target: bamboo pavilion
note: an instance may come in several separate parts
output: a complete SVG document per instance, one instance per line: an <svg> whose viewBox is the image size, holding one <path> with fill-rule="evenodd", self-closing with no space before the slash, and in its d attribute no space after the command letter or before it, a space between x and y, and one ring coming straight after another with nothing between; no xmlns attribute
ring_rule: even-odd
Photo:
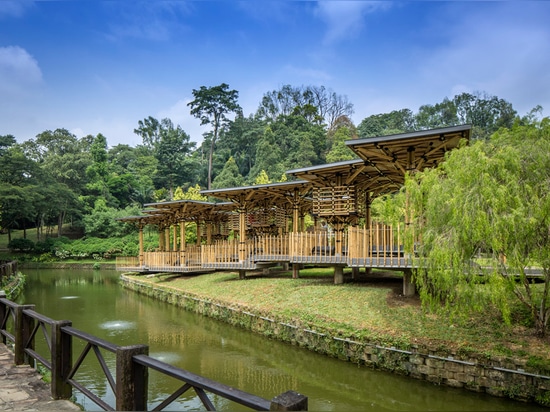
<svg viewBox="0 0 550 412"><path fill-rule="evenodd" d="M373 267L397 270L404 272L403 291L405 295L413 295L412 272L415 266L414 245L404 246L406 221L392 227L372 220L370 207L374 198L399 191L403 185L407 174L434 167L445 160L446 154L470 139L471 125L464 125L415 132L345 141L346 145L357 155L357 159L291 170L286 172L293 181L201 191L202 195L220 200L216 202L184 200L146 204L142 215L125 217L120 220L136 224L140 231L140 248L138 257L122 257L117 259L117 270L143 272L196 272L229 270L238 272L243 279L248 271L256 271L274 265L292 266L293 277L298 277L300 269L306 265L330 266L334 268L334 284L343 284L344 267L352 268L352 277L358 277L362 267L367 274ZM146 252L143 247L143 230L144 226L155 226L159 234L158 250ZM198 239L195 244L186 244L186 228L195 224ZM305 228L306 215L311 217L313 225Z"/></svg>

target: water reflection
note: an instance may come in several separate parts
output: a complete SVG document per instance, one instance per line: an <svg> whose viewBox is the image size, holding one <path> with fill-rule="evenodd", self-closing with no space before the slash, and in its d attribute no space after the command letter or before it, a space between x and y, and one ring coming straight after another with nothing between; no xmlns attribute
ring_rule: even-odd
<svg viewBox="0 0 550 412"><path fill-rule="evenodd" d="M37 311L55 319L71 319L73 327L120 345L148 344L152 357L214 380L269 399L290 389L308 395L310 410L329 411L405 410L410 411L438 410L443 411L517 411L527 409L525 404L457 389L435 386L428 383L373 370L320 355L295 346L284 344L227 324L187 312L180 308L159 302L124 289L118 285L118 273L105 271L27 271L26 290L19 303L34 303ZM106 400L113 405L113 396L95 358L87 358L78 379L103 394ZM150 370L149 404L152 409L182 384ZM168 409L173 410L204 409L191 390ZM218 410L241 410L245 409L218 397L212 397ZM95 404L77 394L77 399L88 410L100 410ZM106 355L107 363L113 367L114 359ZM529 404L530 411L545 410ZM75 356L79 353L75 344Z"/></svg>

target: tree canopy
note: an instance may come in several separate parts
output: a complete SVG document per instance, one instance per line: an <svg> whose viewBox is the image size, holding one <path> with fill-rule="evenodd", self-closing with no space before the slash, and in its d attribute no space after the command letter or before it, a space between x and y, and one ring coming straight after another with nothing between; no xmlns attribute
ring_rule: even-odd
<svg viewBox="0 0 550 412"><path fill-rule="evenodd" d="M523 125L518 122L510 129L502 128L488 140L479 140L469 146L453 152L440 167L420 173L407 181L406 190L415 211L415 234L422 239L421 262L417 278L423 303L428 307L447 310L454 316L467 316L470 310L482 310L490 306L501 311L504 321L510 322L514 298L528 310L537 333L542 336L546 333L550 311L550 195L550 119L546 118L539 122ZM537 284L529 275L533 269L539 275Z"/></svg>
<svg viewBox="0 0 550 412"><path fill-rule="evenodd" d="M476 137L485 140L501 127L510 129L515 122L519 125L530 124L541 117L542 108L538 107L519 119L510 102L484 93L463 94L422 106L416 111L410 108L366 116L356 128L351 119L354 109L353 104L344 96L322 86L313 85L301 86L286 85L265 93L256 111L245 116L238 103L238 92L222 83L213 87L202 86L193 90L194 99L188 106L192 115L211 128L197 144L180 125L167 118L160 119L150 116L138 121L134 131L142 141L134 147L122 143L109 148L108 137L100 133L77 138L71 131L61 127L41 132L33 139L20 143L11 135L0 136L0 223L1 229L24 229L33 226L38 228L38 236L42 235L41 228L57 225L57 234L61 235L62 224L69 222L73 228L85 231L91 224L84 224L92 213L100 211L98 200L103 199L108 209L123 209L156 201L175 199L178 188L183 192L213 186L246 185L287 180L286 170L351 159L356 156L344 143L351 139L443 126L449 126L464 122L473 124ZM97 234L109 232L93 229Z"/></svg>
<svg viewBox="0 0 550 412"><path fill-rule="evenodd" d="M192 93L195 99L187 104L191 109L190 114L201 120L201 125L211 124L213 128L213 133L211 138L208 167L208 189L210 189L212 181L212 168L213 156L216 142L221 129L227 126L229 121L228 114L234 112L239 114L242 110L238 104L238 91L234 90L229 90L229 84L223 83L217 86L209 87L201 86L200 89L193 89Z"/></svg>

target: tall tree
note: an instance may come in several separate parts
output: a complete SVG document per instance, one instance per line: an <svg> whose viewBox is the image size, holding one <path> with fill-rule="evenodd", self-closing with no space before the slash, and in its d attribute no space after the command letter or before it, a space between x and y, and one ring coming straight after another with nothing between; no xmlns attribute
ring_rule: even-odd
<svg viewBox="0 0 550 412"><path fill-rule="evenodd" d="M161 123L155 118L150 116L142 120L138 121L138 128L134 129L134 133L138 135L142 138L143 144L150 149L153 149L159 141L160 139Z"/></svg>
<svg viewBox="0 0 550 412"><path fill-rule="evenodd" d="M240 113L242 110L237 102L238 98L238 91L234 90L229 90L229 84L223 83L217 86L209 87L201 86L200 89L193 89L194 100L187 104L191 109L190 114L201 120L201 125L211 124L213 128L213 132L210 146L208 168L208 189L211 189L212 177L212 164L215 145L220 132L229 122L227 115L233 112Z"/></svg>
<svg viewBox="0 0 550 412"><path fill-rule="evenodd" d="M347 160L351 160L357 157L353 151L349 149L345 143L346 140L357 139L357 130L350 119L346 116L340 116L334 123L327 133L327 140L329 147L326 157L326 161L330 163Z"/></svg>
<svg viewBox="0 0 550 412"><path fill-rule="evenodd" d="M278 143L271 127L267 127L265 131L264 135L257 145L256 161L249 174L248 180L255 180L258 175L265 173L268 175L269 179L273 181L278 179L288 168L285 167L283 163L283 152L280 145Z"/></svg>
<svg viewBox="0 0 550 412"><path fill-rule="evenodd" d="M244 185L244 180L242 176L239 172L238 168L233 157L230 157L226 163L223 169L214 180L212 184L212 188L217 189L221 188L234 187L238 187Z"/></svg>
<svg viewBox="0 0 550 412"><path fill-rule="evenodd" d="M148 151L150 155L154 156L156 160L156 173L151 176L154 182L157 187L166 187L169 193L168 197L172 200L174 188L178 185L188 182L195 178L197 166L195 161L190 156L196 144L190 141L190 136L178 125L174 125L172 121L168 118L164 118L160 121L151 116L138 122L139 126L134 132L143 138L142 152ZM139 184L140 188L136 194L142 195L146 189L146 185L142 178L139 178Z"/></svg>
<svg viewBox="0 0 550 412"><path fill-rule="evenodd" d="M41 185L42 172L38 164L26 156L19 145L13 145L4 152L1 158L2 162L0 169L0 227L8 229L8 239L11 240L11 229L18 227L25 229L28 222L33 222L35 214L35 206L40 199L38 195L35 196L36 191Z"/></svg>
<svg viewBox="0 0 550 412"><path fill-rule="evenodd" d="M2 156L8 148L16 144L16 140L14 136L12 135L0 135L0 159Z"/></svg>
<svg viewBox="0 0 550 412"><path fill-rule="evenodd" d="M218 142L217 149L225 152L224 162L228 160L229 156L233 156L236 163L242 176L247 176L250 170L255 163L256 147L264 132L265 126L265 122L256 117L252 116L246 117L238 115L233 122L230 123L226 131L220 134Z"/></svg>
<svg viewBox="0 0 550 412"><path fill-rule="evenodd" d="M102 197L108 204L113 205L115 201L114 197L111 194L108 185L108 181L110 172L110 168L108 160L107 147L107 142L106 137L99 133L93 140L90 151L92 159L92 164L87 168L86 173L90 180L87 187L92 192L95 197Z"/></svg>
<svg viewBox="0 0 550 412"><path fill-rule="evenodd" d="M154 153L158 161L158 172L157 179L163 182L164 186L168 186L170 199L172 199L175 186L188 181L195 175L194 171L189 162L185 162L196 143L190 141L190 136L179 126L174 126L170 119L162 119L161 126L160 138L155 147Z"/></svg>
<svg viewBox="0 0 550 412"><path fill-rule="evenodd" d="M304 116L309 121L317 123L324 123L331 127L336 119L343 115L350 116L354 113L353 104L349 102L346 96L339 95L323 86L308 86L294 87L290 85L284 85L278 90L274 90L266 93L263 97L257 112L258 116L271 122L276 121L280 116L300 115Z"/></svg>
<svg viewBox="0 0 550 412"><path fill-rule="evenodd" d="M480 92L476 92L472 94L463 93L454 97L453 102L456 108L456 112L459 123L466 123L474 125L473 133L476 138L488 139L491 135L501 127L511 128L518 113L513 109L512 104L503 99Z"/></svg>
<svg viewBox="0 0 550 412"><path fill-rule="evenodd" d="M357 129L358 134L360 138L388 135L406 132L414 130L415 126L415 117L412 111L408 109L402 109L400 110L396 110L386 113L372 115L362 120Z"/></svg>

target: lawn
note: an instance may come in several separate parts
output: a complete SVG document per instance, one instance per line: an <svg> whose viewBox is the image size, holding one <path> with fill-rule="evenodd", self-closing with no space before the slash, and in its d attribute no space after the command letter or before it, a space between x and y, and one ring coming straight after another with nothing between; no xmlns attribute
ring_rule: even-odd
<svg viewBox="0 0 550 412"><path fill-rule="evenodd" d="M333 285L332 269L305 269L300 272L300 279L292 279L291 272L279 272L266 275L259 274L247 275L246 280L239 280L235 273L216 273L189 277L171 274L163 274L152 276L136 276L141 280L155 285L174 289L232 307L236 307L283 322L293 322L314 330L345 338L374 341L387 345L405 349L415 345L420 345L435 349L447 348L456 353L473 353L491 356L502 356L526 359L529 363L550 368L550 363L546 365L550 348L550 341L536 338L532 328L518 324L509 326L503 324L495 309L487 308L484 313L473 315L462 322L424 311L418 297L405 297L401 295L402 280L398 273L377 271L367 277L363 272L358 280L351 282L350 273L345 270L346 282L342 285Z"/></svg>

